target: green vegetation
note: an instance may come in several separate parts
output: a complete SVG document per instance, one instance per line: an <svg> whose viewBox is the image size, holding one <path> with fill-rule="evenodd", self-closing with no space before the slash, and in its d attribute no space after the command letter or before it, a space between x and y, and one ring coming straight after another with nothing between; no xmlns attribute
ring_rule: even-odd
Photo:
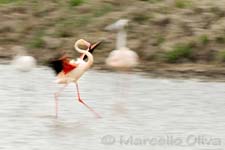
<svg viewBox="0 0 225 150"><path fill-rule="evenodd" d="M36 33L33 38L28 44L29 47L32 48L43 48L44 46L44 42L42 38L43 36L43 31L40 31Z"/></svg>
<svg viewBox="0 0 225 150"><path fill-rule="evenodd" d="M221 62L225 62L225 50L221 51L220 50L217 54L217 59Z"/></svg>
<svg viewBox="0 0 225 150"><path fill-rule="evenodd" d="M71 20L62 20L56 24L56 36L61 37L69 37L73 36L73 31L72 33L74 26L75 28L75 22L72 18Z"/></svg>
<svg viewBox="0 0 225 150"><path fill-rule="evenodd" d="M224 44L225 42L225 36L218 36L220 37L216 37L216 39L215 39L217 43Z"/></svg>
<svg viewBox="0 0 225 150"><path fill-rule="evenodd" d="M11 45L20 45L29 46L32 53L32 49L51 49L51 40L55 42L63 43L59 48L64 48L69 50L69 46L72 41L81 38L86 38L92 42L101 38L101 36L110 37L110 41L103 45L107 52L98 56L103 58L108 52L108 50L113 49L115 37L113 32L107 32L102 29L108 25L119 19L129 19L130 21L126 28L128 32L128 39L129 47L139 53L143 62L151 61L175 63L186 62L210 62L211 60L225 62L225 52L218 52L214 50L221 50L225 45L225 37L223 27L225 12L220 6L220 2L214 2L210 5L210 0L207 3L202 1L195 2L194 0L135 0L131 2L124 0L64 0L0 0L1 15L0 37L1 47L7 47ZM168 49L167 45L179 42L180 43L173 46ZM195 45L188 44L187 41L194 41Z"/></svg>
<svg viewBox="0 0 225 150"><path fill-rule="evenodd" d="M209 42L210 41L207 35L203 35L199 37L199 39L202 45L207 45Z"/></svg>
<svg viewBox="0 0 225 150"><path fill-rule="evenodd" d="M77 18L76 19L74 23L75 23L76 27L84 27L90 23L92 19L92 17L88 15L85 15L81 16Z"/></svg>
<svg viewBox="0 0 225 150"><path fill-rule="evenodd" d="M57 31L56 36L59 37L72 37L73 35L73 31L72 33L70 29L69 31L67 27L66 29L64 25L60 25L57 27Z"/></svg>
<svg viewBox="0 0 225 150"><path fill-rule="evenodd" d="M84 3L86 1L84 0L70 0L69 2L71 6L78 6Z"/></svg>
<svg viewBox="0 0 225 150"><path fill-rule="evenodd" d="M141 24L145 22L151 18L152 18L152 16L145 13L137 13L137 15L136 13L132 19L134 21Z"/></svg>
<svg viewBox="0 0 225 150"><path fill-rule="evenodd" d="M165 39L164 36L160 35L159 34L156 38L156 46L158 46L162 44L164 41L165 43Z"/></svg>
<svg viewBox="0 0 225 150"><path fill-rule="evenodd" d="M94 15L95 17L99 17L104 15L112 11L113 10L113 6L110 4L105 4L103 5L99 8L95 10Z"/></svg>
<svg viewBox="0 0 225 150"><path fill-rule="evenodd" d="M187 0L175 0L175 6L178 8L187 8L191 6L192 6L192 5L191 1Z"/></svg>
<svg viewBox="0 0 225 150"><path fill-rule="evenodd" d="M190 44L184 44L178 43L180 44L175 45L173 49L170 51L165 53L165 58L167 62L174 63L180 60L185 59L191 59L192 57L192 51L193 53L192 45Z"/></svg>
<svg viewBox="0 0 225 150"><path fill-rule="evenodd" d="M213 6L210 10L212 10L210 11L220 17L224 17L224 12L222 8L221 10L221 8L217 6Z"/></svg>
<svg viewBox="0 0 225 150"><path fill-rule="evenodd" d="M0 0L0 4L7 4L17 2L21 1L19 0Z"/></svg>

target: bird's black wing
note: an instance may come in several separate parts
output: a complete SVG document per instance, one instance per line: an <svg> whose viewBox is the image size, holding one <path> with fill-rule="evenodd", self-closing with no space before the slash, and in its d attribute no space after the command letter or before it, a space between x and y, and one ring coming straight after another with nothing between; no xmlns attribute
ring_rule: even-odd
<svg viewBox="0 0 225 150"><path fill-rule="evenodd" d="M52 68L55 72L56 74L60 73L63 69L63 61L61 60L52 60L48 62L48 66Z"/></svg>

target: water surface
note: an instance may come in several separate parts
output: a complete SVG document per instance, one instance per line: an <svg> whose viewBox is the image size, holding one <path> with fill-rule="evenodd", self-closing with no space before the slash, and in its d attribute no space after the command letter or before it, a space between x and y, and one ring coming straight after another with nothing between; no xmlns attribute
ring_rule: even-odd
<svg viewBox="0 0 225 150"><path fill-rule="evenodd" d="M154 79L135 74L122 74L106 72L88 71L79 81L81 96L88 104L101 114L102 119L96 119L90 111L86 109L83 105L77 102L75 85L71 84L67 87L60 97L59 104L59 118L56 119L54 115L54 100L53 93L61 87L53 82L55 78L53 73L50 69L43 67L37 68L28 73L20 72L15 70L8 65L0 65L0 133L1 137L0 144L0 149L7 150L42 150L46 149L51 150L76 150L80 149L85 150L124 150L128 149L137 150L164 150L217 149L224 150L225 130L225 83L215 82L203 82L196 80Z"/></svg>

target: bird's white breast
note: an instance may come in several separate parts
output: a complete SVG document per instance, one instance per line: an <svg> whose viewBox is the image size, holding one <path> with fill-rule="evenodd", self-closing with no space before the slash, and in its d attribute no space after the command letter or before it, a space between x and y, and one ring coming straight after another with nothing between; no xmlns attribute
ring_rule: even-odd
<svg viewBox="0 0 225 150"><path fill-rule="evenodd" d="M73 82L77 82L77 81L84 73L88 68L86 68L86 62L83 60L79 58L75 61L76 60L71 60L70 62L71 64L75 64L77 67L70 72L68 73L63 77L58 78L56 82L59 83L66 83Z"/></svg>

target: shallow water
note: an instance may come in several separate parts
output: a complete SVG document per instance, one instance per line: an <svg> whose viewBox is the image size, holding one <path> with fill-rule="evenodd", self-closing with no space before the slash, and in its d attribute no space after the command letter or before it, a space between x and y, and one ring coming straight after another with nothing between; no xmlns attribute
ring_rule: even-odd
<svg viewBox="0 0 225 150"><path fill-rule="evenodd" d="M43 67L37 68L28 73L19 72L7 65L0 65L0 133L1 137L0 142L0 149L7 150L41 150L45 149L52 150L60 150L64 149L69 150L79 149L86 150L102 150L106 149L111 150L122 150L126 149L139 150L168 150L211 149L222 150L225 146L225 98L225 83L215 82L201 82L197 80L154 79L141 76L137 74L122 74L106 72L88 71L79 81L81 96L88 104L101 114L102 119L96 119L92 113L81 104L77 102L75 85L72 84L68 86L59 98L59 118L55 118L53 93L61 87L53 82L55 78L53 73L50 69Z"/></svg>

